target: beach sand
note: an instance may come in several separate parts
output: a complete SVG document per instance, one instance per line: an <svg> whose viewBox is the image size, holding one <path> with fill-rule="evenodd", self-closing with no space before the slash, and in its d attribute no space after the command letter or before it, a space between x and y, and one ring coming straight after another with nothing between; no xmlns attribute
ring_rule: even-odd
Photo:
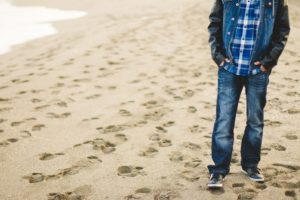
<svg viewBox="0 0 300 200"><path fill-rule="evenodd" d="M89 15L79 19L56 22L54 26L60 30L58 34L39 39L14 47L10 54L0 55L0 200L57 200L68 199L111 200L128 199L156 200L179 199L188 200L213 199L298 199L300 194L300 158L299 148L300 126L299 90L300 60L299 52L300 30L299 2L289 0L292 28L290 39L278 65L273 69L268 89L268 100L265 112L265 126L260 167L266 179L266 184L255 184L249 180L240 171L240 145L245 123L245 94L243 90L236 120L234 151L230 174L226 179L224 190L209 191L206 186L208 179L207 165L212 163L210 155L211 133L215 116L217 88L217 67L211 60L207 37L208 14L213 1L201 0L123 0L55 1L15 0L16 5L42 5L56 8L87 11Z"/></svg>

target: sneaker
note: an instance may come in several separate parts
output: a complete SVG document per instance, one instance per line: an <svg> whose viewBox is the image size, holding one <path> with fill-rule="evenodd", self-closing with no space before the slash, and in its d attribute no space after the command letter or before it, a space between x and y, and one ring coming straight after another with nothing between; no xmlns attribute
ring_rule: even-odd
<svg viewBox="0 0 300 200"><path fill-rule="evenodd" d="M260 169L258 168L242 168L242 170L241 171L247 175L250 179L251 180L257 182L264 182L264 178L262 174L260 173Z"/></svg>
<svg viewBox="0 0 300 200"><path fill-rule="evenodd" d="M225 176L223 174L217 173L212 173L210 177L210 179L208 185L209 188L221 188L223 187L223 183L225 179Z"/></svg>

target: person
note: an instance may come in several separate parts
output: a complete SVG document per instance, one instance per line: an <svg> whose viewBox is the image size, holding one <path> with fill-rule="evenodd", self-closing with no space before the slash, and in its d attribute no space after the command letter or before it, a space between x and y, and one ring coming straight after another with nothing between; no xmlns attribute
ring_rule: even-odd
<svg viewBox="0 0 300 200"><path fill-rule="evenodd" d="M209 18L209 23L208 27L210 48L213 61L218 65L218 89L216 111L216 118L213 126L211 151L212 159L215 165L207 165L210 176L208 188L223 187L223 182L230 169L230 164L232 155L234 138L234 127L237 109L241 91L245 86L246 102L246 112L247 120L243 135L241 146L241 170L252 180L258 182L263 182L264 178L258 166L260 160L260 156L264 123L264 109L266 102L267 87L269 83L269 77L273 68L277 63L280 56L287 42L290 30L288 7L287 0L215 0Z"/></svg>

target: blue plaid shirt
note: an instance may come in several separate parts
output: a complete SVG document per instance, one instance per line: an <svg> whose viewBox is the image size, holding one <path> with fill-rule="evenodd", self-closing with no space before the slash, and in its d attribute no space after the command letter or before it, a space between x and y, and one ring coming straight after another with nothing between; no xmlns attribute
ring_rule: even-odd
<svg viewBox="0 0 300 200"><path fill-rule="evenodd" d="M232 52L233 60L233 64L228 63L224 62L224 68L230 72L237 75L246 76L257 74L261 71L259 66L254 68L250 69L250 61L252 52L256 38L258 28L260 19L260 0L241 0L240 3L239 18L238 16L237 26L235 31L233 40L230 47Z"/></svg>

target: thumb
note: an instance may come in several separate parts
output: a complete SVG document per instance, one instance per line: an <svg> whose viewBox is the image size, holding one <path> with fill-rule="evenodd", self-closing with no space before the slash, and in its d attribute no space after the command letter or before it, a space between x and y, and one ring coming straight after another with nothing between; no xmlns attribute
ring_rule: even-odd
<svg viewBox="0 0 300 200"><path fill-rule="evenodd" d="M255 65L260 65L262 63L259 61L254 62Z"/></svg>

